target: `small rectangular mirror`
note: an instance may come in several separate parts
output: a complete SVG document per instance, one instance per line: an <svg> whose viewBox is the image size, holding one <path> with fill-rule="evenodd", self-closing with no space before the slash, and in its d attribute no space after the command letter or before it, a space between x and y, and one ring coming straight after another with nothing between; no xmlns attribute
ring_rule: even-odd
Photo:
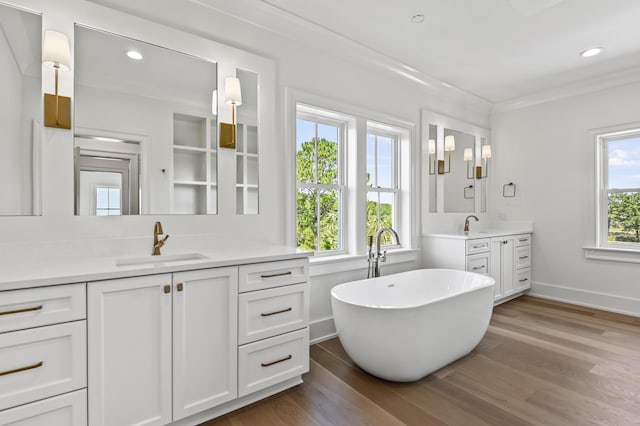
<svg viewBox="0 0 640 426"><path fill-rule="evenodd" d="M40 173L41 147L39 130L42 120L42 47L42 17L36 14L0 4L0 92L4 101L0 106L0 181L0 216L27 216L40 214Z"/></svg>

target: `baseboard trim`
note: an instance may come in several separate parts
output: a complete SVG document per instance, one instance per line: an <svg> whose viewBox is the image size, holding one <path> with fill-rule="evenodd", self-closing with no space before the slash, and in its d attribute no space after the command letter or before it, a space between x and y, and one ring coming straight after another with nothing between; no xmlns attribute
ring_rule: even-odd
<svg viewBox="0 0 640 426"><path fill-rule="evenodd" d="M528 294L532 296L569 303L592 308L633 316L640 317L640 299L624 297L608 294L577 289L573 288L537 282L533 282L532 287Z"/></svg>
<svg viewBox="0 0 640 426"><path fill-rule="evenodd" d="M337 333L334 322L333 317L327 317L317 320L311 321L309 326L310 328L310 344L315 344L332 338L337 336Z"/></svg>

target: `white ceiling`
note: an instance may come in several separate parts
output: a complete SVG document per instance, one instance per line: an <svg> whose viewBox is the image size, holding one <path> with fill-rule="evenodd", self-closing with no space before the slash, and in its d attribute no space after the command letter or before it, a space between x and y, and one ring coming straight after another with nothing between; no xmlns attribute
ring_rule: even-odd
<svg viewBox="0 0 640 426"><path fill-rule="evenodd" d="M397 1L361 0L190 0L195 3L232 15L271 31L317 45L320 37L335 45L336 39L383 58L416 74L431 77L495 103L510 101L583 82L584 86L596 86L603 80L622 73L628 78L640 79L640 0L407 0ZM577 54L593 45L605 47L603 54L590 58L582 58ZM189 26L176 15L162 17L164 22L174 23L181 28ZM93 0L99 3L122 8L124 2L117 0ZM421 24L411 24L411 16L424 13L425 19ZM149 17L157 19L159 11L155 9Z"/></svg>

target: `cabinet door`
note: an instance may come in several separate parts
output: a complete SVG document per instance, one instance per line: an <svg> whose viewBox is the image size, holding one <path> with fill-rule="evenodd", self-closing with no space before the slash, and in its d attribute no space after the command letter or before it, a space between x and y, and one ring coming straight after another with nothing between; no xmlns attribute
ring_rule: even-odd
<svg viewBox="0 0 640 426"><path fill-rule="evenodd" d="M88 340L89 422L91 426L110 425L163 425L171 422L171 274L165 274L88 283Z"/></svg>
<svg viewBox="0 0 640 426"><path fill-rule="evenodd" d="M490 262L489 275L495 280L494 291L494 300L500 299L504 295L502 280L502 254L504 243L504 238L493 238L491 241Z"/></svg>
<svg viewBox="0 0 640 426"><path fill-rule="evenodd" d="M173 418L177 420L237 398L237 299L238 267L227 267L178 273L174 273L173 319Z"/></svg>
<svg viewBox="0 0 640 426"><path fill-rule="evenodd" d="M502 250L502 256L501 260L502 266L502 275L501 279L502 283L503 296L507 296L515 292L514 278L515 270L515 262L514 237L508 237L504 239Z"/></svg>

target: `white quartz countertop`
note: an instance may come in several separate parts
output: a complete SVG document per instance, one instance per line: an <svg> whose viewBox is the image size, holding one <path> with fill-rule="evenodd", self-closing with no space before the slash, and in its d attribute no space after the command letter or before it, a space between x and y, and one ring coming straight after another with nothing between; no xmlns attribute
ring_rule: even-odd
<svg viewBox="0 0 640 426"><path fill-rule="evenodd" d="M43 260L18 262L10 264L0 264L0 291L71 283L75 283L147 275L170 273L175 272L281 260L308 257L314 253L284 247L254 248L245 248L218 250L204 250L163 253L165 261L158 261L159 257L153 256L154 263L118 266L119 263L144 260L146 255L138 256L106 257L87 257L71 258L63 260L58 259L49 261ZM190 254L199 255L199 259L179 260L181 256ZM149 260L153 257L148 254Z"/></svg>
<svg viewBox="0 0 640 426"><path fill-rule="evenodd" d="M488 230L470 231L467 233L462 232L442 233L430 233L422 235L425 237L459 239L474 239L498 237L511 235L528 234L533 232L530 228L522 228L520 229L498 230Z"/></svg>

